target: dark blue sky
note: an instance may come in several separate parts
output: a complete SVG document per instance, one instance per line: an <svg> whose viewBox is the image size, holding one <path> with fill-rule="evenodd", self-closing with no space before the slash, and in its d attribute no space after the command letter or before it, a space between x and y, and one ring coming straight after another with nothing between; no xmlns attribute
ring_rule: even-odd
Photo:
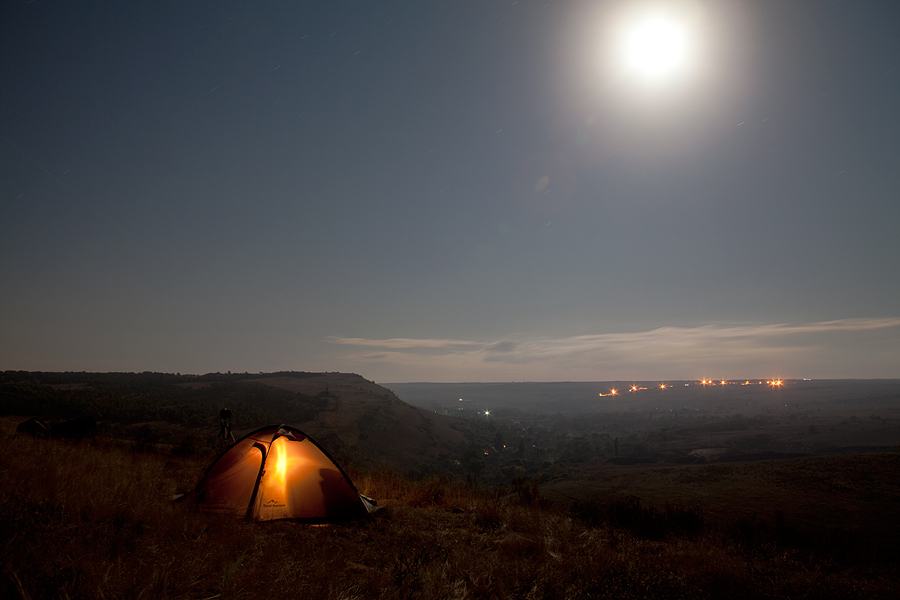
<svg viewBox="0 0 900 600"><path fill-rule="evenodd" d="M782 0L691 0L662 3L685 20L697 50L690 69L662 85L644 85L616 62L612 44L637 2L524 0L443 2L56 2L6 2L0 33L0 369L200 372L298 370L354 371L377 381L591 380L723 377L900 377L900 3L892 1Z"/></svg>

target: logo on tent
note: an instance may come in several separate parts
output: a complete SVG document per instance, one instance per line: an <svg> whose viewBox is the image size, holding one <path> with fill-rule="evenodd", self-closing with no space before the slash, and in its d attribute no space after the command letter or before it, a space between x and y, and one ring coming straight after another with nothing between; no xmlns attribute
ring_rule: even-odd
<svg viewBox="0 0 900 600"><path fill-rule="evenodd" d="M287 506L283 503L280 503L273 499L266 502L263 506L263 508L278 508Z"/></svg>

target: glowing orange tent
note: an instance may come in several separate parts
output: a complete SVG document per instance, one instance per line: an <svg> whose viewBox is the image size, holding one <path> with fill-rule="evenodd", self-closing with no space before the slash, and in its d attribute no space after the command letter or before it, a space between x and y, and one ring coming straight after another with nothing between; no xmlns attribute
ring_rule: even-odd
<svg viewBox="0 0 900 600"><path fill-rule="evenodd" d="M295 428L283 425L263 427L241 438L209 466L194 491L194 501L200 511L235 515L257 520L294 519L310 522L331 522L348 520L362 516L374 509L374 502L360 495L346 474L316 442Z"/></svg>

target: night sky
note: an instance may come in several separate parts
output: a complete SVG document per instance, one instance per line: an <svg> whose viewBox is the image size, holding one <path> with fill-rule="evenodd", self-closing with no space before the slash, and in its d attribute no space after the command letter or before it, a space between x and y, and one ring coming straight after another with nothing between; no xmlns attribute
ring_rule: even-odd
<svg viewBox="0 0 900 600"><path fill-rule="evenodd" d="M638 2L545 0L246 2L80 2L8 0L0 15L0 369L176 372L349 371L380 382L423 381L635 380L757 377L900 378L900 3L893 0L705 0L662 3L690 45L690 55L670 76L649 80L625 64L617 45L637 18Z"/></svg>

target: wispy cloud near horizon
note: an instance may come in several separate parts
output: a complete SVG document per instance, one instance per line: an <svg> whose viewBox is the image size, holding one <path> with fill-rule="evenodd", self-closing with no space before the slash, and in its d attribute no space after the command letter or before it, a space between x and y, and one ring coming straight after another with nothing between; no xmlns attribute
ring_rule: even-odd
<svg viewBox="0 0 900 600"><path fill-rule="evenodd" d="M703 376L752 377L770 375L784 376L845 377L844 365L854 365L853 373L868 364L872 373L884 373L886 368L895 376L900 376L900 318L846 319L799 324L712 324L693 327L666 326L646 331L590 334L564 337L529 337L521 334L493 340L420 339L406 338L371 339L334 336L327 339L332 343L366 349L346 354L342 359L354 367L375 372L380 381L489 381L524 380L689 379Z"/></svg>
<svg viewBox="0 0 900 600"><path fill-rule="evenodd" d="M450 348L480 346L480 342L447 339L430 339L396 338L384 339L348 338L333 336L327 340L340 344L398 349L433 348Z"/></svg>

